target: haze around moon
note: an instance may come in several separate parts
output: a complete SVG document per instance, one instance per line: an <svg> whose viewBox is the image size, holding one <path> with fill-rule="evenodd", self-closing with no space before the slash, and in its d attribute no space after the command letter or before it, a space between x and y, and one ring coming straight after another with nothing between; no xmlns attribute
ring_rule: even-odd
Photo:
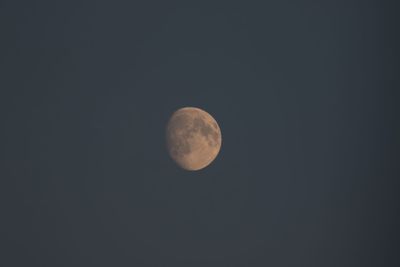
<svg viewBox="0 0 400 267"><path fill-rule="evenodd" d="M198 108L192 107L186 107L180 109L173 113L167 125L166 133L167 149L172 159L181 167L186 170L194 171L202 169L209 165L217 156L221 148L222 138L219 126L215 119L207 112Z"/></svg>

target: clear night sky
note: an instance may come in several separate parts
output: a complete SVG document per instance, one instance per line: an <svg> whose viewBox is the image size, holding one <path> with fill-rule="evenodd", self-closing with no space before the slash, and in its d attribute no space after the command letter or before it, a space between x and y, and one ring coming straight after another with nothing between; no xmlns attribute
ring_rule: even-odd
<svg viewBox="0 0 400 267"><path fill-rule="evenodd" d="M226 1L183 1L179 4L168 1L99 1L0 1L0 137L0 266L83 267L136 266L206 267L239 266L261 267L300 266L311 267L400 266L399 127L398 106L398 6L384 1L338 0L334 1L276 0L257 3ZM213 115L221 127L223 142L220 154L212 164L202 171L188 172L181 169L170 159L165 146L165 126L172 112L183 106L200 107Z"/></svg>

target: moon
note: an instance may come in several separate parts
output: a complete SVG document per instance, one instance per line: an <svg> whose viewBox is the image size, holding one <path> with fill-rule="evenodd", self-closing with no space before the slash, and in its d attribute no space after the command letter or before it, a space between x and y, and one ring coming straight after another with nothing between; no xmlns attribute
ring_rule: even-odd
<svg viewBox="0 0 400 267"><path fill-rule="evenodd" d="M185 107L174 112L170 118L167 125L166 134L167 149L172 159L182 168L190 171L194 171L202 169L209 165L217 156L220 150L222 141L221 131L217 122L210 114L203 110L193 107Z"/></svg>

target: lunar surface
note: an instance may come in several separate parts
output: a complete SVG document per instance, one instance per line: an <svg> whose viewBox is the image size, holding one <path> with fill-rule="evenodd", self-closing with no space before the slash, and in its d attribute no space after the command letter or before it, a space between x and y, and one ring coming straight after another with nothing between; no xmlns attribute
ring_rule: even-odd
<svg viewBox="0 0 400 267"><path fill-rule="evenodd" d="M167 146L170 155L177 164L184 169L193 171L202 169L210 164L216 157L220 150L222 140L220 128L214 118L206 112L198 108L190 107L186 107L178 110L172 115L168 123L166 132Z"/></svg>

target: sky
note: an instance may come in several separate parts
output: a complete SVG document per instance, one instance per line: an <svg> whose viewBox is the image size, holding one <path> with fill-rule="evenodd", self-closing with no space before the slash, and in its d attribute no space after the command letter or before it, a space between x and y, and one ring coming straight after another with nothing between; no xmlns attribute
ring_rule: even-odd
<svg viewBox="0 0 400 267"><path fill-rule="evenodd" d="M207 267L219 266L325 266L399 266L400 189L398 98L398 34L396 4L385 1L317 1L295 0L250 2L244 1L179 2L167 1L0 1L0 120L1 124L0 161L0 266L140 266ZM179 168L169 157L165 142L165 129L168 119L175 110L188 106L198 107L207 111L217 120L222 132L222 148L216 160L204 170L190 172Z"/></svg>

